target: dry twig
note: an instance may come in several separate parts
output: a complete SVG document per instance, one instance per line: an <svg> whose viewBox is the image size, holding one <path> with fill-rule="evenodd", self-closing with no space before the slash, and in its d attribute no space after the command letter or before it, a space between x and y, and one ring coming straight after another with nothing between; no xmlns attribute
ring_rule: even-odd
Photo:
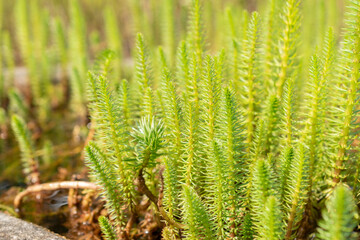
<svg viewBox="0 0 360 240"><path fill-rule="evenodd" d="M21 192L15 197L14 202L14 206L17 212L18 211L19 211L22 199L27 195L33 193L35 193L43 191L52 191L62 189L81 189L79 188L87 189L91 189L96 190L100 189L100 186L90 182L78 181L65 181L61 182L56 182L40 184L29 186L26 190Z"/></svg>

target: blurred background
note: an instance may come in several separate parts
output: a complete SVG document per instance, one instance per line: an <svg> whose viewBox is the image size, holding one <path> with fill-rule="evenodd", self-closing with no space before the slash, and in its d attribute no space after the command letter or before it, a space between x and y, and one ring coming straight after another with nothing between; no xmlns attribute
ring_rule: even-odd
<svg viewBox="0 0 360 240"><path fill-rule="evenodd" d="M150 45L160 45L166 43L166 37L162 28L169 23L169 20L173 19L175 34L174 44L176 45L180 39L184 39L188 17L188 9L191 0L79 0L80 15L85 25L83 30L86 35L89 54L94 55L98 50L110 46L106 41L105 14L111 12L115 15L118 24L119 34L119 43L122 47L123 54L127 57L131 56L131 50L134 44L134 37L137 32L142 32ZM267 0L206 0L203 9L205 26L209 44L212 49L220 49L219 44L226 35L223 34L227 27L226 9L230 9L235 22L241 23L245 13L241 9L248 12L257 11L264 12L271 1ZM65 29L70 26L73 13L71 13L70 0L32 0L27 3L28 18L27 22L29 29L30 35L35 35L38 27L36 21L44 21L45 26L49 32L49 45L53 40L50 33L54 30L56 20L60 22ZM344 5L344 0L304 0L302 4L304 23L312 26L311 28L303 27L312 31L303 34L316 35L324 32L329 24L339 31ZM18 50L19 44L16 38L16 26L18 22L16 18L16 5L18 1L1 0L2 5L0 25L3 33L9 33L13 42L14 49ZM175 15L163 14L169 12L170 2L174 2L176 7L170 11ZM21 63L21 54L16 50L16 63ZM32 15L41 15L38 20ZM71 38L65 32L65 38ZM275 0L281 5L282 0ZM309 44L314 39L309 37ZM325 12L326 16L320 16Z"/></svg>

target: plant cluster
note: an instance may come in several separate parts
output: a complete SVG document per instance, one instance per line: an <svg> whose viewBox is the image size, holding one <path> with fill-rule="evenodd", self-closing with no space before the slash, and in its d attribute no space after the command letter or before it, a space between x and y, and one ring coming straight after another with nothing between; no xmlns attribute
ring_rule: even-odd
<svg viewBox="0 0 360 240"><path fill-rule="evenodd" d="M136 81L137 93L111 91L105 79L106 73L90 74L90 103L99 136L98 147L92 143L86 148L89 164L93 169L93 173L102 185L112 213L111 218L119 234L127 234L125 222L119 218L119 203L128 209L130 217L136 214L136 206L143 195L152 200L165 220L164 239L174 239L181 236L191 239L291 239L315 233L320 239L348 239L354 235L356 209L351 191L345 184L355 189L358 184L357 169L348 166L357 166L357 113L360 70L360 1L349 1L343 39L339 47L336 46L333 30L329 29L323 41L310 58L309 71L305 83L300 82L299 69L304 60L300 58L299 31L301 25L300 0L287 0L284 5L276 26L281 26L278 36L267 35L271 40L263 42L261 35L261 21L258 13L252 13L241 41L241 49L234 49L237 53L227 57L228 50L213 54L207 52L202 28L201 3L194 0L191 10L188 39L179 46L175 67L162 55L160 87L156 91L152 86L151 65L142 34L137 35ZM328 201L317 231L316 207L325 208L321 199L327 198L328 194L333 195ZM109 230L110 222L101 223L109 240L115 229ZM127 133L130 124L134 126L130 139ZM108 182L115 182L119 184L115 190ZM111 196L120 192L121 200ZM269 54L268 59L262 59L263 53ZM235 65L228 64L235 60L239 63ZM270 6L276 8L276 0ZM160 195L159 199L152 199L155 195Z"/></svg>
<svg viewBox="0 0 360 240"><path fill-rule="evenodd" d="M147 44L146 32L137 34L134 55L134 69L127 80L118 80L124 75L123 58L118 56L122 48L116 37L114 14L107 8L105 26L110 49L99 54L90 71L86 56L84 24L76 1L72 1L70 12L74 17L69 32L72 39L69 45L71 60L70 82L72 109L83 120L89 112L91 125L85 148L85 161L91 172L91 179L101 186L101 193L109 214L98 219L105 239L130 239L139 218L146 208L163 222L162 239L304 239L311 238L340 240L357 238L360 167L358 145L360 58L360 0L348 0L341 37L336 28L321 26L315 34L304 16L311 5L306 0L267 0L263 14L242 12L238 18L238 8L226 10L217 24L227 23L226 37L216 39L223 48L217 51L209 47L204 18L207 1L191 0L186 35L183 41L175 41L175 1L164 0L163 40L164 47L155 48L152 43ZM20 95L15 90L9 97L15 112L11 122L22 152L23 167L30 184L38 184L37 161L29 131L21 118L25 118L30 109L22 103ZM43 80L48 78L47 60L30 52L35 50L27 45L28 41L22 42L21 50L29 69L33 69L32 94L40 119L47 119L49 107L48 103L49 93ZM19 19L23 18L25 0L18 2ZM58 25L58 41L63 41L63 29ZM19 35L29 37L26 29L19 28ZM318 11L325 15L325 6ZM33 38L42 36L34 33ZM31 39L36 43L41 40Z"/></svg>

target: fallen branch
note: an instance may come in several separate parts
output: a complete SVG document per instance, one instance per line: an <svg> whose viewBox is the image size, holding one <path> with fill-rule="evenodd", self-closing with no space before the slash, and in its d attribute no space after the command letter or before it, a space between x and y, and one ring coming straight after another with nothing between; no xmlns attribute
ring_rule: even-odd
<svg viewBox="0 0 360 240"><path fill-rule="evenodd" d="M96 190L100 189L100 186L90 182L78 181L65 181L61 182L56 182L40 184L29 186L26 190L21 192L15 197L14 202L14 207L17 212L20 210L21 201L26 195L43 191L52 191L62 189L91 189Z"/></svg>

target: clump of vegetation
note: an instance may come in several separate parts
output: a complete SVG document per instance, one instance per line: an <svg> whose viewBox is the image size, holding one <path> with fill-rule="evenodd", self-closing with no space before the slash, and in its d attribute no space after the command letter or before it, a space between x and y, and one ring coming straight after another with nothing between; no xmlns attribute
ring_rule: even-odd
<svg viewBox="0 0 360 240"><path fill-rule="evenodd" d="M146 230L161 232L161 239L309 239L357 239L359 188L358 130L360 62L360 0L348 0L343 24L332 20L337 13L335 1L287 0L269 0L259 3L258 11L248 11L234 1L210 1L192 0L186 7L187 18L178 20L175 15L183 12L176 9L185 5L182 1L163 0L153 4L161 9L160 20L141 13L142 5L137 1L129 1L133 17L133 24L137 32L131 54L132 65L128 65L124 46L126 31L120 31L115 12L109 4L104 10L104 33L108 50L89 52L97 43L87 41L85 18L78 0L69 4L70 25L65 27L59 18L55 18L49 57L38 53L45 51L49 36L44 23L51 17L32 2L30 17L25 0L17 0L15 8L17 23L16 34L24 63L29 71L31 85L29 98L14 89L8 96L1 95L3 100L8 100L0 117L0 127L7 128L7 113L11 118L11 125L20 147L23 170L29 185L40 185L41 164L51 166L51 160L56 154L56 148L49 140L55 131L49 126L60 109L71 119L73 140L83 147L85 162L90 171L89 177L96 185L78 181L58 184L63 189L87 188L98 191L105 202L106 211L101 212L98 222L105 239L133 239L146 236L138 233L147 217L155 226ZM3 43L6 61L11 77L14 65L9 52L11 48L8 34L4 34ZM46 136L37 141L46 147L39 154L29 128L33 125ZM51 82L49 77L55 64L60 64L62 76L57 83ZM31 19L38 28L30 34L26 19ZM161 22L160 26L151 31L150 22ZM32 186L25 191L36 192ZM92 63L92 55L98 55ZM155 37L160 31L161 39ZM313 14L315 8L319 14Z"/></svg>

